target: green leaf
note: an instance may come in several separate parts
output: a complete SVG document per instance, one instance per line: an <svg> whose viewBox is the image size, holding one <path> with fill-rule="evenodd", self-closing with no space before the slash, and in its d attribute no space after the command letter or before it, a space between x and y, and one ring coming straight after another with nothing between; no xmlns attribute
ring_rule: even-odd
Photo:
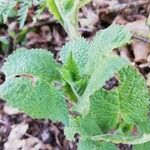
<svg viewBox="0 0 150 150"><path fill-rule="evenodd" d="M50 11L56 18L59 22L63 24L63 20L60 13L55 1L56 0L46 0L47 7L48 7Z"/></svg>
<svg viewBox="0 0 150 150"><path fill-rule="evenodd" d="M138 123L147 121L148 117L149 103L149 93L146 82L143 76L135 69L131 67L129 67L121 70L119 73L120 78L119 79L120 83L120 87L118 90L121 103L122 116L127 123Z"/></svg>
<svg viewBox="0 0 150 150"><path fill-rule="evenodd" d="M108 56L112 51L114 49L122 46L130 42L131 38L131 34L130 33L125 27L118 25L112 25L106 29L101 31L97 33L93 40L90 44L88 55L89 55L87 64L86 65L85 72L88 74L94 73L93 72L96 68L97 70L98 65L101 63L103 58Z"/></svg>
<svg viewBox="0 0 150 150"><path fill-rule="evenodd" d="M76 90L77 88L75 84L76 81L80 80L80 74L79 69L77 65L73 59L72 54L69 55L71 56L69 56L66 64L64 64L63 68L60 69L60 75L61 73L63 80L64 78L65 82L64 88L66 93L69 98L69 100L74 101L72 102L77 102L78 94Z"/></svg>
<svg viewBox="0 0 150 150"><path fill-rule="evenodd" d="M122 68L127 65L128 65L128 61L123 59L123 58L115 56L111 54L113 49L121 46L127 43L129 43L131 36L130 32L125 28L122 26L117 25L113 25L108 28L100 32L94 37L93 41L89 44L88 55L88 57L86 54L86 63L84 66L83 74L91 75L89 82L85 91L79 101L79 103L76 107L77 111L82 114L85 115L89 112L90 102L89 97L97 90L103 86L106 80L108 80L117 72Z"/></svg>
<svg viewBox="0 0 150 150"><path fill-rule="evenodd" d="M68 113L66 104L64 99L61 93L55 89L52 83L53 80L58 79L59 75L56 67L60 67L59 66L52 57L51 53L41 49L32 49L30 50L22 49L17 51L8 57L2 69L6 76L6 80L0 87L0 97L5 100L11 105L26 113L34 118L38 118L51 119L54 121L61 121L65 124L68 124Z"/></svg>
<svg viewBox="0 0 150 150"><path fill-rule="evenodd" d="M72 81L76 81L80 79L80 71L77 64L76 63L73 59L72 53L71 52L70 56L69 56L66 64L64 64L63 69L67 70L67 72L68 70L71 78L70 80Z"/></svg>
<svg viewBox="0 0 150 150"><path fill-rule="evenodd" d="M117 149L115 145L110 143L100 142L93 141L89 138L92 137L94 135L100 134L101 132L101 131L97 124L93 119L94 118L90 118L90 116L85 116L87 117L79 117L74 119L70 119L70 122L69 127L65 127L64 131L67 138L67 139L72 140L74 139L74 135L77 133L81 135L80 140L78 146L78 150L115 150Z"/></svg>
<svg viewBox="0 0 150 150"><path fill-rule="evenodd" d="M101 130L95 121L89 116L85 116L87 117L82 117L72 118L70 119L70 123L68 127L65 127L64 131L67 138L67 139L71 140L73 139L75 134L78 133L80 134L82 139L84 139L94 135L97 135L101 133Z"/></svg>
<svg viewBox="0 0 150 150"><path fill-rule="evenodd" d="M79 142L78 146L78 150L117 150L117 148L114 144L110 143L102 142L96 142L89 139L83 140L81 139Z"/></svg>
<svg viewBox="0 0 150 150"><path fill-rule="evenodd" d="M81 150L116 150L116 146L114 144L102 142L96 142L91 140L90 137L91 137L95 135L101 134L101 130L95 121L91 116L85 116L87 117L82 117L72 118L70 119L70 123L68 127L65 127L64 131L67 138L67 139L72 140L74 139L74 135L77 133L81 135L80 140L78 145L78 149Z"/></svg>
<svg viewBox="0 0 150 150"><path fill-rule="evenodd" d="M133 145L140 144L150 141L150 134L145 134L137 136L125 136L121 134L111 134L107 133L109 134L104 134L93 137L92 136L92 140L99 142L101 141L112 142L116 144L122 143L123 144L131 144Z"/></svg>
<svg viewBox="0 0 150 150"><path fill-rule="evenodd" d="M3 66L2 70L5 74L7 79L8 78L11 76L13 76L23 74L30 74L36 76L38 76L48 82L51 82L52 80L60 78L60 75L58 71L57 72L57 67L59 67L59 64L55 62L51 53L43 49L34 49L28 50L25 48L20 48L22 49L17 49L14 53L7 58L6 59L5 65Z"/></svg>
<svg viewBox="0 0 150 150"><path fill-rule="evenodd" d="M132 149L135 150L149 150L150 148L150 142L149 142L142 144L134 145Z"/></svg>
<svg viewBox="0 0 150 150"><path fill-rule="evenodd" d="M140 123L142 122L139 122L137 126L137 127L139 131L140 132L145 133L149 133L150 135L150 118L149 117L150 117L148 113L148 118L145 122Z"/></svg>
<svg viewBox="0 0 150 150"><path fill-rule="evenodd" d="M82 73L85 68L85 63L86 65L88 57L88 53L89 43L83 38L82 37L78 38L78 39L67 42L63 48L62 49L60 53L60 58L63 63L66 64L68 59L70 56L70 54L72 54L72 58L78 66L79 69L81 73Z"/></svg>
<svg viewBox="0 0 150 150"><path fill-rule="evenodd" d="M94 70L94 71L90 78L87 86L81 98L80 99L79 104L77 106L77 111L83 114L87 114L89 110L90 104L90 96L96 91L102 87L105 83L105 81L109 79L116 73L125 66L129 65L128 64L128 61L118 56L114 55L110 55L102 60L100 64L98 65L96 70Z"/></svg>
<svg viewBox="0 0 150 150"><path fill-rule="evenodd" d="M77 38L78 36L78 17L79 5L79 1L77 0L46 0L47 6L52 13L61 24L62 24L66 31L72 39Z"/></svg>
<svg viewBox="0 0 150 150"><path fill-rule="evenodd" d="M149 99L149 95L145 80L136 70L131 67L126 67L119 72L119 80L120 84L119 87L114 89L110 91L107 91L103 89L101 89L97 91L92 95L90 100L91 102L90 112L92 115L94 120L97 120L97 122L101 128L105 131L107 131L117 126L117 124L121 124L123 122L133 125L137 125L140 123L144 123L148 118L147 114L148 114Z"/></svg>

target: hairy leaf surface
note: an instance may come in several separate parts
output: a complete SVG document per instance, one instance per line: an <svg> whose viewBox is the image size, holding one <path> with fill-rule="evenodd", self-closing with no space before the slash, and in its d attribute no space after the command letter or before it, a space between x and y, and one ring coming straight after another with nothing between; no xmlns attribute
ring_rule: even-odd
<svg viewBox="0 0 150 150"><path fill-rule="evenodd" d="M104 60L101 60L105 57L106 57L111 53L113 49L118 48L124 45L125 44L129 43L131 39L131 35L129 31L125 28L123 26L117 25L112 25L108 27L108 28L97 33L93 40L93 41L90 42L89 50L88 55L89 55L87 64L86 65L85 72L89 74L92 74L95 69L97 69L98 65Z"/></svg>
<svg viewBox="0 0 150 150"><path fill-rule="evenodd" d="M71 38L75 38L77 37L78 29L78 17L79 5L79 1L77 0L46 0L47 6L52 13L56 18L63 26Z"/></svg>
<svg viewBox="0 0 150 150"><path fill-rule="evenodd" d="M90 96L96 91L102 87L105 83L105 81L109 79L116 73L121 69L126 66L128 65L128 61L118 56L114 55L111 54L111 55L105 58L103 58L102 62L98 65L97 69L93 72L90 78L86 88L80 100L78 105L77 106L77 111L81 112L79 113L87 114L89 110L90 106Z"/></svg>
<svg viewBox="0 0 150 150"><path fill-rule="evenodd" d="M77 106L77 111L85 115L86 114L88 113L90 105L90 102L89 97L97 90L103 86L106 80L108 80L117 72L122 68L127 65L128 65L128 61L127 61L120 57L112 55L112 51L115 47L116 48L123 46L125 44L130 42L131 36L130 32L122 26L116 25L111 25L111 26L104 30L98 33L90 43L89 45L88 52L84 55L82 56L86 56L86 63L83 68L83 74L85 74L91 76L89 82L85 91L79 101L79 103Z"/></svg>
<svg viewBox="0 0 150 150"><path fill-rule="evenodd" d="M88 56L88 52L89 44L86 40L86 39L80 37L79 39L78 37L78 39L67 42L63 48L62 49L60 53L60 58L63 63L66 64L68 59L70 56L71 54L74 61L75 61L79 68L81 73L82 73L85 68L85 64L87 63Z"/></svg>
<svg viewBox="0 0 150 150"><path fill-rule="evenodd" d="M82 138L79 142L78 146L78 150L117 150L117 148L114 144L110 143L106 142L108 143L104 142L97 142L90 140L92 139L88 139L84 140Z"/></svg>
<svg viewBox="0 0 150 150"><path fill-rule="evenodd" d="M67 138L68 139L72 140L73 139L75 134L78 133L81 135L81 138L86 138L90 137L94 135L97 135L101 133L101 130L97 124L93 119L88 116L89 117L79 117L70 119L70 123L69 127L65 127L65 134Z"/></svg>
<svg viewBox="0 0 150 150"><path fill-rule="evenodd" d="M128 124L131 124L136 125L140 123L144 123L148 118L147 119L149 100L149 96L145 81L145 80L136 70L131 67L126 67L119 72L119 79L120 83L119 87L114 89L110 91L107 91L103 89L101 89L94 93L91 97L91 105L90 112L95 118L102 129L107 130L114 128L118 123L122 123L122 121ZM136 87L135 85L136 82Z"/></svg>
<svg viewBox="0 0 150 150"><path fill-rule="evenodd" d="M93 135L97 135L101 133L102 133L101 130L96 122L89 116L85 116L87 117L80 117L73 119L70 120L70 125L69 127L65 127L65 134L67 138L67 139L71 140L74 139L74 135L77 133L79 133L81 135L80 140L78 145L78 149L81 150L92 150L90 149L99 150L115 150L117 149L115 145L110 143L100 142L92 141L91 138Z"/></svg>
<svg viewBox="0 0 150 150"><path fill-rule="evenodd" d="M133 150L149 150L150 148L150 142L145 142L147 143L135 145L133 146Z"/></svg>
<svg viewBox="0 0 150 150"><path fill-rule="evenodd" d="M31 49L30 51L25 49L20 49L22 50L18 50L13 54L8 57L2 69L6 76L6 80L0 87L0 97L5 100L11 105L18 108L21 111L25 112L29 115L35 118L40 118L51 119L55 121L61 121L66 124L68 123L68 113L66 105L63 97L59 91L55 90L51 82L53 80L58 78L59 74L56 69L59 65L55 62L50 53L44 50L40 49Z"/></svg>
<svg viewBox="0 0 150 150"><path fill-rule="evenodd" d="M54 79L58 79L60 75L59 74L56 68L57 67L59 67L59 64L54 61L52 54L43 49L34 49L28 50L24 48L22 48L15 51L14 54L10 55L6 60L5 64L2 69L6 76L6 78L10 78L10 76L20 75L21 74L30 74L34 76L37 76L44 79L45 81L50 82Z"/></svg>

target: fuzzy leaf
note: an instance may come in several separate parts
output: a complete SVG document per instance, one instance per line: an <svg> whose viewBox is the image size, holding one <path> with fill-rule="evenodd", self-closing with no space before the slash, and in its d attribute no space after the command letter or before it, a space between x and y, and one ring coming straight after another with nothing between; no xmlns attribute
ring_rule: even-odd
<svg viewBox="0 0 150 150"><path fill-rule="evenodd" d="M150 142L149 142L142 144L134 145L132 149L135 150L150 150Z"/></svg>
<svg viewBox="0 0 150 150"><path fill-rule="evenodd" d="M75 102L77 101L77 97L79 97L75 94L77 94L76 89L77 89L75 83L76 81L80 80L80 74L79 69L77 65L73 59L72 54L69 55L71 56L69 56L67 61L66 64L64 64L63 68L60 69L60 73L62 76L62 77L65 81L65 83L64 88L66 93L71 101Z"/></svg>
<svg viewBox="0 0 150 150"><path fill-rule="evenodd" d="M94 93L91 97L91 105L90 112L101 128L105 131L115 128L118 123L122 123L122 121L128 124L137 125L140 123L143 123L148 119L147 114L148 114L149 98L148 90L146 86L145 80L136 70L131 67L126 67L119 72L119 76L120 86L110 91L107 91L103 89L101 89Z"/></svg>
<svg viewBox="0 0 150 150"><path fill-rule="evenodd" d="M72 140L74 139L74 135L77 133L79 133L81 135L80 140L78 145L78 149L81 150L92 150L90 149L99 150L115 150L117 149L115 145L110 143L100 142L96 142L91 140L90 137L92 137L94 135L100 134L101 132L101 131L97 124L90 116L86 116L81 118L80 117L73 119L70 120L70 124L69 127L65 127L64 131L67 138L67 139Z"/></svg>
<svg viewBox="0 0 150 150"><path fill-rule="evenodd" d="M79 142L78 146L78 150L117 150L117 148L114 144L110 143L102 142L96 142L89 139L83 140L81 139Z"/></svg>
<svg viewBox="0 0 150 150"><path fill-rule="evenodd" d="M68 124L68 113L64 98L63 97L59 91L55 90L51 82L55 79L58 79L59 75L59 74L55 68L60 66L56 63L52 57L51 53L41 49L30 49L32 50L20 49L22 50L18 50L7 58L6 62L1 70L5 73L6 77L6 81L0 86L0 97L5 100L11 105L26 113L34 118L38 118L51 119L55 121L61 121L66 124Z"/></svg>
<svg viewBox="0 0 150 150"><path fill-rule="evenodd" d="M125 44L130 42L131 35L129 31L125 28L121 26L117 25L113 25L98 33L94 38L92 42L90 42L88 50L86 57L87 57L85 66L84 67L83 74L89 75L91 76L89 82L85 91L79 101L79 103L76 108L78 112L84 115L88 113L90 105L90 101L89 97L97 90L103 86L106 80L108 80L117 72L122 68L128 64L128 61L127 61L120 57L115 56L111 54L113 49L121 46Z"/></svg>
<svg viewBox="0 0 150 150"><path fill-rule="evenodd" d="M22 48L17 50L16 50L13 55L10 55L7 59L6 57L6 62L2 69L2 70L5 74L7 78L11 76L13 76L21 74L30 74L35 76L39 76L40 78L44 78L45 81L50 82L54 79L58 79L60 75L59 74L56 68L57 67L59 67L59 64L55 62L51 53L43 49L34 49L28 50L24 48Z"/></svg>
<svg viewBox="0 0 150 150"><path fill-rule="evenodd" d="M101 133L101 129L99 128L97 124L90 116L85 116L87 117L78 117L74 119L70 119L70 123L69 127L65 127L65 134L67 138L67 139L71 140L73 139L75 134L78 133L80 134L82 139L84 139L94 135L96 135Z"/></svg>
<svg viewBox="0 0 150 150"><path fill-rule="evenodd" d="M79 1L77 0L46 0L47 6L52 13L61 24L62 24L66 31L69 35L71 38L75 38L78 37L78 17L79 5Z"/></svg>
<svg viewBox="0 0 150 150"><path fill-rule="evenodd" d="M105 83L105 81L109 79L116 73L125 66L128 65L128 61L118 56L114 55L111 55L103 59L99 65L96 70L94 70L93 74L91 76L87 86L80 100L78 105L77 106L77 111L84 114L87 114L89 110L90 105L90 101L89 97L96 91L102 87Z"/></svg>
<svg viewBox="0 0 150 150"><path fill-rule="evenodd" d="M76 81L80 79L80 71L77 64L76 63L73 59L72 54L69 55L71 56L69 56L66 64L64 64L63 69L68 70L71 78L71 81Z"/></svg>
<svg viewBox="0 0 150 150"><path fill-rule="evenodd" d="M150 120L149 116L150 118L149 114L146 115L148 115L148 119L144 122L140 123L139 121L137 128L138 128L139 132L144 133L149 133L150 135Z"/></svg>
<svg viewBox="0 0 150 150"><path fill-rule="evenodd" d="M101 31L97 33L92 42L90 43L88 55L89 55L87 64L86 65L86 73L89 74L93 73L94 70L97 69L98 65L101 63L103 58L108 56L112 51L113 49L118 48L124 45L125 44L129 43L131 39L131 35L129 31L124 27L119 25L112 25L106 29Z"/></svg>
<svg viewBox="0 0 150 150"><path fill-rule="evenodd" d="M71 53L72 55L72 57L75 62L78 66L80 70L81 74L82 73L85 67L85 65L87 62L88 54L88 50L89 44L86 40L86 39L80 37L79 39L78 37L78 39L67 42L63 48L62 49L60 53L60 58L63 63L66 64L68 59L70 56Z"/></svg>

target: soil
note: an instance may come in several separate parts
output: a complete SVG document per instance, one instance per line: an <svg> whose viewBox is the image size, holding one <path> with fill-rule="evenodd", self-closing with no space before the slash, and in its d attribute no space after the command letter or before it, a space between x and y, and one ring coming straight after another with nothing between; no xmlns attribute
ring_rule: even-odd
<svg viewBox="0 0 150 150"><path fill-rule="evenodd" d="M150 82L150 55L150 40L147 35L150 35L150 29L145 24L146 19L149 15L150 9L149 1L145 0L93 0L92 2L82 9L80 10L79 19L80 31L83 36L91 41L92 38L98 30L103 29L107 27L113 23L122 24L128 27L134 34L133 43L127 46L122 48L122 51L117 51L118 54L127 59L131 61L139 70L143 74L149 86ZM41 120L33 119L21 113L7 105L3 100L0 100L0 150L20 150L18 149L27 150L77 150L77 143L79 139L77 136L74 141L67 141L63 132L64 125L60 123L54 123L49 120ZM35 8L31 8L29 12L27 21L24 28L28 29L24 35L18 35L19 30L16 18L10 18L6 24L0 24L0 36L7 40L7 44L5 46L0 41L0 68L4 62L6 57L10 54L17 48L21 47L34 48L45 48L52 52L56 60L59 60L59 52L61 48L68 39L67 35L64 30L61 26L47 10L42 14L40 16L37 22L33 24L31 19L34 13ZM108 82L107 80L104 89L111 90L115 86L119 84L116 78L112 77ZM117 149L124 150L132 150L132 145L127 145L119 144ZM4 82L5 78L1 72L0 79L0 83ZM15 31L15 36L10 36L10 31Z"/></svg>

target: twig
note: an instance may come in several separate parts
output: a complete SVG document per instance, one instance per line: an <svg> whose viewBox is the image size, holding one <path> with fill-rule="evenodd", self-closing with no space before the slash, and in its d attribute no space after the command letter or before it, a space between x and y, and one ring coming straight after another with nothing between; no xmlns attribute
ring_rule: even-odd
<svg viewBox="0 0 150 150"><path fill-rule="evenodd" d="M146 43L149 43L150 45L150 40L145 37L140 36L136 34L133 34L133 37Z"/></svg>

